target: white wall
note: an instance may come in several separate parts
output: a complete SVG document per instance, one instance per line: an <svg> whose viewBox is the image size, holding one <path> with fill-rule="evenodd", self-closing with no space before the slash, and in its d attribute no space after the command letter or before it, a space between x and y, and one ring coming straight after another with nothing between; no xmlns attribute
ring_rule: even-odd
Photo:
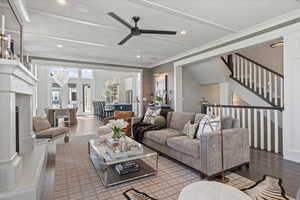
<svg viewBox="0 0 300 200"><path fill-rule="evenodd" d="M300 80L299 76L300 72L300 27L298 30L287 35L284 39L285 44L284 47L284 96L285 108L283 114L283 154L285 159L291 160L300 163L300 135L299 124L300 102L300 95L299 91L300 87Z"/></svg>
<svg viewBox="0 0 300 200"><path fill-rule="evenodd" d="M38 65L37 68L37 76L38 80L37 87L37 114L38 116L45 115L44 109L48 107L49 107L50 103L50 84L49 86L50 79L47 67L40 65Z"/></svg>

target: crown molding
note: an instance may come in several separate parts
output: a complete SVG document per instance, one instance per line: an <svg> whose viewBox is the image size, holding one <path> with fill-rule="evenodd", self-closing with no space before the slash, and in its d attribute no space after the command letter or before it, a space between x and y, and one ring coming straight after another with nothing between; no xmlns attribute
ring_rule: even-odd
<svg viewBox="0 0 300 200"><path fill-rule="evenodd" d="M189 50L185 52L168 58L162 61L158 62L151 66L151 68L155 67L172 62L176 62L180 60L184 59L210 51L232 44L236 43L240 41L248 39L262 34L294 24L300 22L300 9L298 9L285 14L271 19L257 25L252 26L237 33L228 35L217 40L208 43L199 47Z"/></svg>

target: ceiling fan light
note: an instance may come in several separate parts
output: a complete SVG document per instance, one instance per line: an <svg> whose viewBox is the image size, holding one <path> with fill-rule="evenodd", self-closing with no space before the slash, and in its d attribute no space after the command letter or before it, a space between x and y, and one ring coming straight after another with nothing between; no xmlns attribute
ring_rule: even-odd
<svg viewBox="0 0 300 200"><path fill-rule="evenodd" d="M137 58L141 58L141 55L137 54L139 55L136 55Z"/></svg>

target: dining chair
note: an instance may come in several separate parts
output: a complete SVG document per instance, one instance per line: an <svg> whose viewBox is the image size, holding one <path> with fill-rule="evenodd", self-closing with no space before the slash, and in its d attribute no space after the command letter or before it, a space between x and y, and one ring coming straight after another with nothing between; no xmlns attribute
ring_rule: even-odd
<svg viewBox="0 0 300 200"><path fill-rule="evenodd" d="M99 111L100 109L99 113L100 111L100 119L102 119L106 117L105 106L105 102L104 101L100 101Z"/></svg>
<svg viewBox="0 0 300 200"><path fill-rule="evenodd" d="M62 118L64 119L64 122L68 124L68 126L69 128L71 124L70 121L70 113L69 109L58 109L54 111L54 123L55 125L53 126L58 127L58 120Z"/></svg>

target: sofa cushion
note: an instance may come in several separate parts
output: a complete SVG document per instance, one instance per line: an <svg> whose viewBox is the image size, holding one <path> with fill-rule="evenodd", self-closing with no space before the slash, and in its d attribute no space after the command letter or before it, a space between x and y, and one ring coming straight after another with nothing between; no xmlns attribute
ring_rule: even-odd
<svg viewBox="0 0 300 200"><path fill-rule="evenodd" d="M181 131L184 127L184 126L190 119L191 123L194 123L195 114L194 113L182 112L173 112L170 120L169 127L167 128L177 129L175 130Z"/></svg>
<svg viewBox="0 0 300 200"><path fill-rule="evenodd" d="M50 138L50 139L63 134L68 133L70 129L67 127L56 127L48 129L38 132L35 133L37 139L38 138Z"/></svg>
<svg viewBox="0 0 300 200"><path fill-rule="evenodd" d="M166 144L167 139L172 137L179 136L185 135L181 132L173 129L167 128L168 129L164 129L149 131L145 132L145 133L144 137L152 140L163 145L167 145Z"/></svg>
<svg viewBox="0 0 300 200"><path fill-rule="evenodd" d="M240 128L241 127L240 124L240 120L238 119L233 119L232 126L232 128Z"/></svg>
<svg viewBox="0 0 300 200"><path fill-rule="evenodd" d="M173 137L168 139L167 142L167 146L171 147L171 148L183 153L187 154L196 158L200 157L200 149L199 151L200 141L197 139L193 139L187 136L179 136L177 137Z"/></svg>
<svg viewBox="0 0 300 200"><path fill-rule="evenodd" d="M231 129L233 124L233 118L229 116L225 116L227 117L223 117L222 121L223 125L223 129Z"/></svg>

